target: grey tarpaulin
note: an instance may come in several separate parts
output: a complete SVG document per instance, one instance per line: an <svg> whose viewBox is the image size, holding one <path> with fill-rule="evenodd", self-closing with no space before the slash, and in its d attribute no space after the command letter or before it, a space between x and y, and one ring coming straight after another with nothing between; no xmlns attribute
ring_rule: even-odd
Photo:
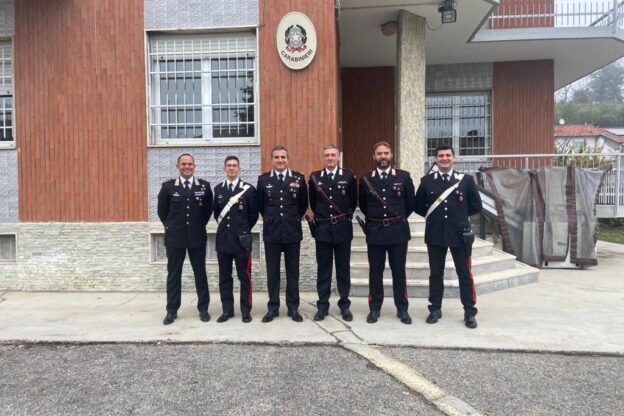
<svg viewBox="0 0 624 416"><path fill-rule="evenodd" d="M571 262L575 264L588 265L597 265L595 248L597 219L595 213L595 205L600 185L608 170L570 167L542 167L532 170L510 168L495 167L481 169L480 183L484 190L494 196L504 250L516 256L518 260L536 267L541 267L544 261L564 261L569 253Z"/></svg>

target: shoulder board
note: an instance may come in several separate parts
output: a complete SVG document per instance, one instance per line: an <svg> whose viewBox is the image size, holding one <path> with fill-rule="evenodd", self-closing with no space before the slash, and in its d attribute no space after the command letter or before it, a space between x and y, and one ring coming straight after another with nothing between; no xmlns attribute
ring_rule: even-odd
<svg viewBox="0 0 624 416"><path fill-rule="evenodd" d="M267 176L271 174L271 171L266 171L268 172L265 172L260 175L261 177L263 176Z"/></svg>
<svg viewBox="0 0 624 416"><path fill-rule="evenodd" d="M165 184L176 182L174 181L176 180L174 177L173 179L166 180L166 181L162 183Z"/></svg>
<svg viewBox="0 0 624 416"><path fill-rule="evenodd" d="M347 173L354 174L354 172L348 169L343 168L339 168L342 169L343 172Z"/></svg>
<svg viewBox="0 0 624 416"><path fill-rule="evenodd" d="M291 173L294 177L294 175L301 176L305 176L301 173L296 171L291 171Z"/></svg>

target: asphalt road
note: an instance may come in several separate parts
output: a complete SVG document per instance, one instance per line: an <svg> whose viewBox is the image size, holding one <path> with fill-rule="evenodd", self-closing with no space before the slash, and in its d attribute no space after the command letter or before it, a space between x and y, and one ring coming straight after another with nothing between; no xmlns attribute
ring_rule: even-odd
<svg viewBox="0 0 624 416"><path fill-rule="evenodd" d="M457 397L469 403L475 408L489 415L558 415L581 415L624 416L624 356L598 356L501 352L491 352L460 350L438 350L411 348L382 349L387 354L417 369L427 378Z"/></svg>
<svg viewBox="0 0 624 416"><path fill-rule="evenodd" d="M353 353L337 347L283 347L254 345L126 344L78 345L0 345L0 415L262 415L441 415L438 411L419 396L408 391L406 387Z"/></svg>

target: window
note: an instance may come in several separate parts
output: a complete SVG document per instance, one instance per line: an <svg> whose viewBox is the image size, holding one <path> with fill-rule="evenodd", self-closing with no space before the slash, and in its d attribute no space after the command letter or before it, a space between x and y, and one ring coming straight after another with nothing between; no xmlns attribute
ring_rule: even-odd
<svg viewBox="0 0 624 416"><path fill-rule="evenodd" d="M164 245L164 233L150 233L150 260L154 263L163 263L167 261L166 249ZM217 261L216 244L216 230L214 231L208 230L207 237L207 247L206 260L215 262ZM251 255L253 260L260 261L260 235L258 231L252 231L252 251ZM2 247L2 240L0 235L0 250Z"/></svg>
<svg viewBox="0 0 624 416"><path fill-rule="evenodd" d="M150 136L154 144L257 143L257 90L256 39L254 34L180 35L173 36L153 35L149 44L149 74Z"/></svg>
<svg viewBox="0 0 624 416"><path fill-rule="evenodd" d="M0 236L0 262L15 262L16 258L16 234L5 234Z"/></svg>
<svg viewBox="0 0 624 416"><path fill-rule="evenodd" d="M490 106L489 93L475 93L473 94L451 95L430 95L426 96L427 138L427 156L435 156L435 148L442 145L452 146L457 156L480 155L491 155L490 114Z"/></svg>
<svg viewBox="0 0 624 416"><path fill-rule="evenodd" d="M13 91L12 68L12 64L11 41L0 41L0 144L13 143Z"/></svg>

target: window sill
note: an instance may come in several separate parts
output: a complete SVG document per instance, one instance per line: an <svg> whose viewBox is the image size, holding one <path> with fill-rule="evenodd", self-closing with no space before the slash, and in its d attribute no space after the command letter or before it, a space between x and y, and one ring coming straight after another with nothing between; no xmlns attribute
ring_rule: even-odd
<svg viewBox="0 0 624 416"><path fill-rule="evenodd" d="M148 144L148 148L169 148L192 147L231 147L254 146L260 146L259 141L247 142L230 142L210 143L206 142L200 143L185 142L171 143L166 143Z"/></svg>

